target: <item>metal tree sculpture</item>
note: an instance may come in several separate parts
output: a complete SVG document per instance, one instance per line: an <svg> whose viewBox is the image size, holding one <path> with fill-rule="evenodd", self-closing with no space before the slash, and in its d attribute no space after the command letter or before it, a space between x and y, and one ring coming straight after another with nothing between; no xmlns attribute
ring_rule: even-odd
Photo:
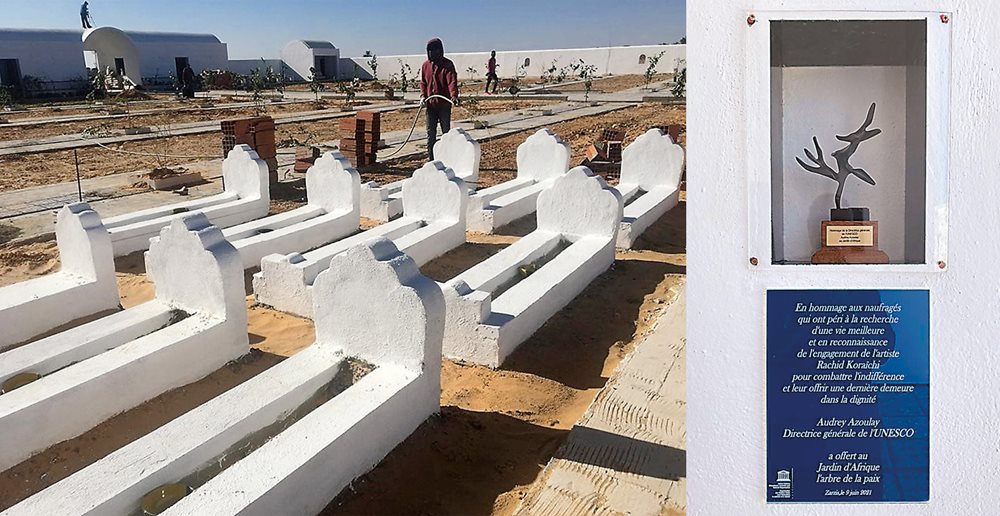
<svg viewBox="0 0 1000 516"><path fill-rule="evenodd" d="M845 136L837 135L837 139L848 143L848 145L831 153L838 165L838 171L834 171L826 162L821 148L815 135L813 141L816 151L816 155L812 154L808 149L804 149L805 154L816 166L808 165L796 156L796 161L803 169L829 178L838 182L838 188L835 196L836 208L841 210L841 199L846 180L852 174L869 184L875 185L875 180L863 169L854 167L848 162L858 148L860 143L872 138L881 133L881 129L867 129L873 121L876 105L872 102L865 121L857 131Z"/></svg>

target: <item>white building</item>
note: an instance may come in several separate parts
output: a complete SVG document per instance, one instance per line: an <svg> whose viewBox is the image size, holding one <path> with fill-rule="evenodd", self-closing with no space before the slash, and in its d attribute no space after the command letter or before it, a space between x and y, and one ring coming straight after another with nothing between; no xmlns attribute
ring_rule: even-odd
<svg viewBox="0 0 1000 516"><path fill-rule="evenodd" d="M0 29L0 84L12 87L19 93L27 89L32 90L37 82L48 83L52 89L72 89L81 87L87 76L80 31L66 30L6 29Z"/></svg>
<svg viewBox="0 0 1000 516"><path fill-rule="evenodd" d="M327 41L307 40L297 40L287 43L281 52L281 59L284 63L289 76L297 80L307 80L312 75L310 68L315 68L317 78L332 79L339 77L339 72L340 51L331 43Z"/></svg>
<svg viewBox="0 0 1000 516"><path fill-rule="evenodd" d="M32 95L72 92L85 89L88 75L87 68L111 68L122 72L135 84L170 84L170 74L178 74L188 62L197 73L204 69L225 69L228 64L228 47L212 34L195 34L125 31L111 26L84 30L0 29L0 84L13 87L17 92Z"/></svg>
<svg viewBox="0 0 1000 516"><path fill-rule="evenodd" d="M228 63L228 47L212 34L199 34L125 31L112 27L100 27L85 31L82 36L84 49L88 54L88 66L104 69L109 67L123 74L139 86L145 82L156 84L168 83L171 73L178 77L185 66L189 63L196 73L206 69L225 69Z"/></svg>

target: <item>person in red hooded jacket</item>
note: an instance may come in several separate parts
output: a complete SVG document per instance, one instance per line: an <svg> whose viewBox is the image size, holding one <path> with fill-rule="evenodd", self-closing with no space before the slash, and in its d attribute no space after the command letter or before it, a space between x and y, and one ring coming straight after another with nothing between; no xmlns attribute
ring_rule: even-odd
<svg viewBox="0 0 1000 516"><path fill-rule="evenodd" d="M452 104L458 104L458 81L456 69L452 61L444 57L443 43L437 37L427 42L426 49L428 59L422 65L420 82L421 98L426 100L425 108L428 156L430 160L434 160L433 146L437 139L437 127L439 123L443 134L450 130L451 112ZM440 98L429 98L435 95L439 95L452 100L449 102Z"/></svg>

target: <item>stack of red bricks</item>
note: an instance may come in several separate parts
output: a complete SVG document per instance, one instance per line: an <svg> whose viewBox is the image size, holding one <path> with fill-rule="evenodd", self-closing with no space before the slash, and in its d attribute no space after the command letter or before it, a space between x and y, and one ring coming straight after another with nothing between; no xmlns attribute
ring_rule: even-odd
<svg viewBox="0 0 1000 516"><path fill-rule="evenodd" d="M338 122L341 136L340 143L340 152L352 162L356 168L375 164L377 160L377 152L380 139L380 113L372 111L359 111L355 117L342 119Z"/></svg>
<svg viewBox="0 0 1000 516"><path fill-rule="evenodd" d="M589 146L586 152L586 159L583 164L589 167L594 172L608 179L614 179L620 177L620 170L625 132L617 129L605 129L602 133L600 140Z"/></svg>
<svg viewBox="0 0 1000 516"><path fill-rule="evenodd" d="M267 162L272 178L276 179L277 163L276 157L275 126L273 119L268 116L226 121L220 122L223 135L223 156L227 156L229 152L235 145L244 144L248 145L256 151L259 157Z"/></svg>
<svg viewBox="0 0 1000 516"><path fill-rule="evenodd" d="M659 129L665 133L670 135L675 143L679 143L679 137L682 130L683 126L679 124L672 124L668 125L655 126Z"/></svg>

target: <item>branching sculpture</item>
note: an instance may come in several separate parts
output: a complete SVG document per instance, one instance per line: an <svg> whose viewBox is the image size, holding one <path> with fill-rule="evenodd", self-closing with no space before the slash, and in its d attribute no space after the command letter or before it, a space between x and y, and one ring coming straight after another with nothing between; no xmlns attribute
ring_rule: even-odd
<svg viewBox="0 0 1000 516"><path fill-rule="evenodd" d="M875 185L875 180L863 169L853 167L849 161L858 148L860 143L872 138L881 133L881 129L867 129L873 121L876 105L872 102L865 121L857 131L845 136L837 135L836 139L849 143L846 146L831 153L838 164L838 171L834 171L826 162L821 148L815 135L813 141L816 151L816 156L807 149L803 149L806 155L816 166L808 165L796 156L796 161L803 169L829 178L838 182L838 188L835 196L836 208L841 210L841 198L847 178L852 174L869 184Z"/></svg>

